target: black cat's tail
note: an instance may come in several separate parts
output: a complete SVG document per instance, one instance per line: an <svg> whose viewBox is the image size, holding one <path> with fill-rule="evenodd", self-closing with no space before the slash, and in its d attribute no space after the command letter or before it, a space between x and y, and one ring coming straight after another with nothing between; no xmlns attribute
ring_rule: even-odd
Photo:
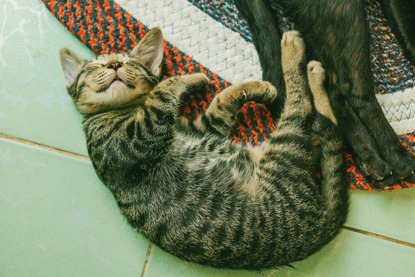
<svg viewBox="0 0 415 277"><path fill-rule="evenodd" d="M253 37L254 44L257 51L263 72L263 81L269 81L278 90L278 96L275 102L276 104L271 111L277 115L281 113L285 98L285 84L282 71L281 60L281 50L280 46L281 42L281 35L275 15L268 0L235 0L235 3L240 13L247 21L251 33Z"/></svg>

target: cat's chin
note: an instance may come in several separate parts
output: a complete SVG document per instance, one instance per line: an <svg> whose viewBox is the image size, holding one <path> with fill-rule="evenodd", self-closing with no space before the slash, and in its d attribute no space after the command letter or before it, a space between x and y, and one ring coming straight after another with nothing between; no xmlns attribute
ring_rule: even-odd
<svg viewBox="0 0 415 277"><path fill-rule="evenodd" d="M120 80L114 80L109 87L109 89L117 90L118 89L125 87L125 84Z"/></svg>
<svg viewBox="0 0 415 277"><path fill-rule="evenodd" d="M114 80L109 86L107 89L107 93L108 93L113 97L118 97L128 90L128 88L123 81L119 80Z"/></svg>

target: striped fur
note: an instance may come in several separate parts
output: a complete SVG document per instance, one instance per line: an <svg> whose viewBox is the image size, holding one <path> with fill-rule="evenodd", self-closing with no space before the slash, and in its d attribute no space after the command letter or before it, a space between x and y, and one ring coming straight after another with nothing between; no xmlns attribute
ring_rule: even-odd
<svg viewBox="0 0 415 277"><path fill-rule="evenodd" d="M150 77L146 82L140 65L130 67L138 71L131 74L140 80L132 79L135 88L121 87L122 100L116 100L118 91L110 92L104 101L94 94L107 94L109 90L92 93L97 87L97 80L88 76L101 76L101 70L88 74L89 65L99 60L104 60L102 68L106 72L110 59L119 59L128 72L128 55L101 56L84 66L69 89L78 108L85 116L84 123L89 154L98 175L113 193L123 214L135 229L166 251L186 260L216 267L254 269L280 266L307 257L329 242L339 231L347 215L348 200L342 151L343 146L334 124L326 116L331 110L321 86L325 73L317 62L309 68L309 82L316 106L320 107L319 114L314 115L306 79L301 66L304 58L304 45L296 32L285 34L282 44L282 58L287 90L287 98L284 111L269 141L254 149L234 144L228 134L236 112L245 102L252 100L271 105L278 99L276 89L267 82L247 82L229 87L216 96L204 115L194 121L188 120L181 111L180 99L182 95L206 89L209 79L202 74L188 75L166 79L157 84L150 82L154 79L151 70L147 72ZM318 137L322 156L313 155L312 135ZM315 177L315 170L321 165L322 174L321 182ZM95 102L90 112L85 104ZM132 102L128 100L127 92L134 95ZM111 98L116 104L110 106ZM63 62L69 58L63 55Z"/></svg>

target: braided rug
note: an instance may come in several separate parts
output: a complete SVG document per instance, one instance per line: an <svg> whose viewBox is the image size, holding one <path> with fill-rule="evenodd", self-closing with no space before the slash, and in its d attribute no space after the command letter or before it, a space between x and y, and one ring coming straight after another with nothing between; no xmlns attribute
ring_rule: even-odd
<svg viewBox="0 0 415 277"><path fill-rule="evenodd" d="M67 29L78 38L96 54L130 51L151 27L161 27L166 40L163 64L164 77L202 72L208 75L211 81L208 91L183 99L185 106L184 111L188 117L194 119L204 112L215 95L232 83L250 80L260 80L262 74L258 58L245 20L239 16L233 1L218 0L120 0L116 2L109 0L42 0L46 6ZM414 68L405 58L395 37L391 32L376 0L367 0L367 14L372 40L371 48L372 68L378 100L387 118L397 133L403 145L415 156L415 107ZM274 123L269 111L261 104L251 102L246 104L236 116L236 123L232 131L234 142L249 145L258 145L268 138L273 129ZM356 167L351 155L346 153L350 188L361 190L376 190L369 185ZM281 30L289 30L295 28L278 5L272 3L274 11L282 18ZM408 188L415 185L403 183L394 185L394 189Z"/></svg>

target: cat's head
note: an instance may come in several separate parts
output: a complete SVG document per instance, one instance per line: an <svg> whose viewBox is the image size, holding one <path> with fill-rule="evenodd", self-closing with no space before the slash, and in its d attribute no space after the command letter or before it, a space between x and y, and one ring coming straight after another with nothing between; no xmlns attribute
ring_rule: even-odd
<svg viewBox="0 0 415 277"><path fill-rule="evenodd" d="M121 108L143 101L151 90L156 86L160 79L164 45L162 32L158 28L154 28L147 33L135 48L128 53L117 53L100 55L88 61L85 60L71 51L65 48L60 51L60 58L66 81L66 85L68 92L72 97L76 106L81 113L85 114L89 114Z"/></svg>

